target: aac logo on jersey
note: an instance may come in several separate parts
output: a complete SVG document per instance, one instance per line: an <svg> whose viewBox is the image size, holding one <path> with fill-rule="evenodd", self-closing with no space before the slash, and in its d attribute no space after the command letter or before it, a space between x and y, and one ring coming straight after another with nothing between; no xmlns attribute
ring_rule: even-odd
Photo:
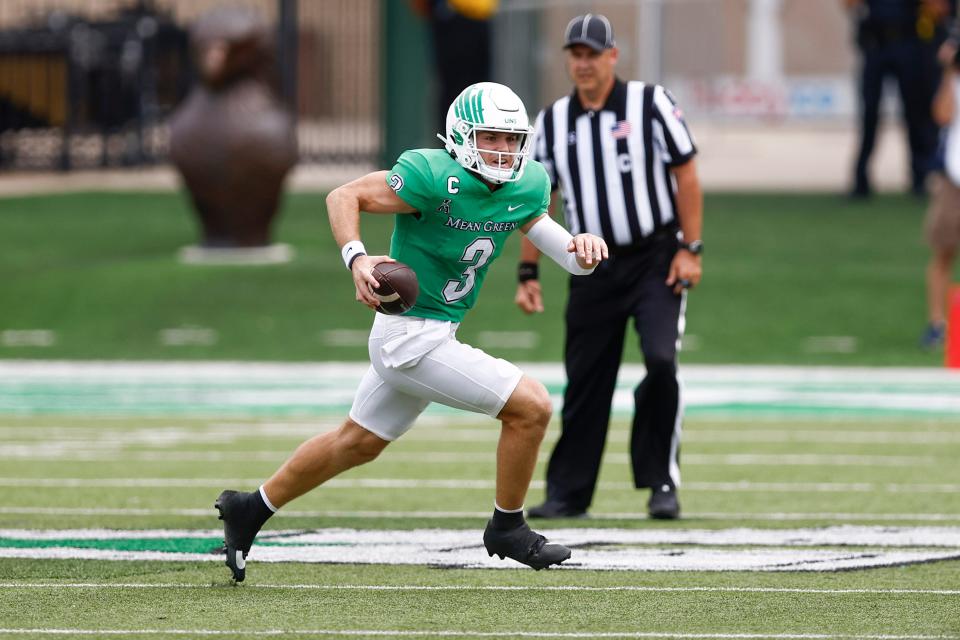
<svg viewBox="0 0 960 640"><path fill-rule="evenodd" d="M451 210L451 199L443 199L442 203L437 207L436 211L443 214L449 215Z"/></svg>
<svg viewBox="0 0 960 640"><path fill-rule="evenodd" d="M404 184L402 177L398 174L394 174L390 176L389 185L394 192L399 192L403 188Z"/></svg>

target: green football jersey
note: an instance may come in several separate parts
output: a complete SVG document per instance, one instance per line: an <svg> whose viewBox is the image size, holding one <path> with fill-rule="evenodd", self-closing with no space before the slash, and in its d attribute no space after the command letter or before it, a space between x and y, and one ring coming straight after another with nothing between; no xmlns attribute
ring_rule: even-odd
<svg viewBox="0 0 960 640"><path fill-rule="evenodd" d="M404 152L387 176L387 183L401 199L416 209L416 213L396 215L389 256L410 266L417 274L420 290L417 302L405 315L460 322L465 314L475 303L489 266L501 253L510 234L549 209L550 183L543 165L529 159L520 181L505 183L493 192L475 173L464 168L443 149L418 149Z"/></svg>

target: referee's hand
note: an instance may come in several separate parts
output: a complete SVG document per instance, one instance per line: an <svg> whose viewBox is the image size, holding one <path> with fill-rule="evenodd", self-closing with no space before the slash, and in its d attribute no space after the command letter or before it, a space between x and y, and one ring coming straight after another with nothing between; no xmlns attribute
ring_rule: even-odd
<svg viewBox="0 0 960 640"><path fill-rule="evenodd" d="M542 289L538 280L528 280L519 283L515 297L515 302L520 309L526 314L539 313L544 311L542 296Z"/></svg>
<svg viewBox="0 0 960 640"><path fill-rule="evenodd" d="M701 256L690 254L689 252L680 250L676 253L671 263L667 279L666 280L666 285L672 287L675 294L679 295L683 290L692 288L700 282L702 274Z"/></svg>

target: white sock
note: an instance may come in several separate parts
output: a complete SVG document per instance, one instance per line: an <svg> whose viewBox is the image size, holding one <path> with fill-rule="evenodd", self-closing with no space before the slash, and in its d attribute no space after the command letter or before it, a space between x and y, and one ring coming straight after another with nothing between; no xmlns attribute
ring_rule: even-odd
<svg viewBox="0 0 960 640"><path fill-rule="evenodd" d="M267 496L264 489L263 485L260 485L259 492L261 497L267 507L274 513L278 512L278 508L273 505Z"/></svg>

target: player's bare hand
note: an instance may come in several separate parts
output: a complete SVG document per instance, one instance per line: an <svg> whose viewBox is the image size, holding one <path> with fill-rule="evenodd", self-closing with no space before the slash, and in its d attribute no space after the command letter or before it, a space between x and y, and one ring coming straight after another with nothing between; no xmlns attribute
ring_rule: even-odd
<svg viewBox="0 0 960 640"><path fill-rule="evenodd" d="M568 246L567 251L571 253L576 253L577 261L581 268L590 269L594 267L604 259L609 257L608 247L603 239L592 234L587 233L583 233L573 237Z"/></svg>
<svg viewBox="0 0 960 640"><path fill-rule="evenodd" d="M937 58L941 65L949 69L953 66L958 48L957 44L953 41L948 39L947 41L942 44L937 53Z"/></svg>
<svg viewBox="0 0 960 640"><path fill-rule="evenodd" d="M376 256L363 255L354 259L351 269L356 291L356 300L374 310L380 304L373 291L379 287L379 283L373 273L373 269L377 264L385 262L397 262L392 258L384 255Z"/></svg>
<svg viewBox="0 0 960 640"><path fill-rule="evenodd" d="M680 294L684 289L688 289L695 286L700 282L702 274L702 261L701 256L692 254L686 251L678 251L674 257L671 263L666 282L667 286L671 286L675 294Z"/></svg>
<svg viewBox="0 0 960 640"><path fill-rule="evenodd" d="M543 312L542 289L538 280L528 280L518 284L518 286L515 297L515 303L524 313L529 314Z"/></svg>

